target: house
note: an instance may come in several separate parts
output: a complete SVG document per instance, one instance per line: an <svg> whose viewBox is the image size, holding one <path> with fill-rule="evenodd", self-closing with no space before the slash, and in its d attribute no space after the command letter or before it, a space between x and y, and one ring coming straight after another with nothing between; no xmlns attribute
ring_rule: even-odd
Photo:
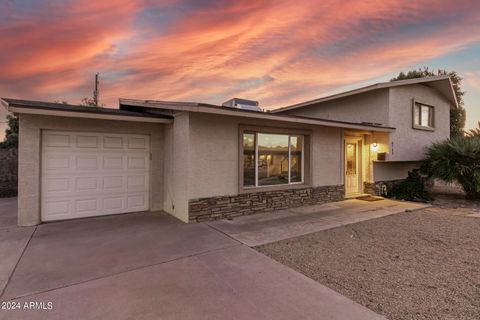
<svg viewBox="0 0 480 320"><path fill-rule="evenodd" d="M18 223L23 226L34 225L42 222L130 212L162 210L185 222L203 221L269 211L291 207L339 200L367 193L378 193L385 182L403 179L409 170L417 166L426 145L449 137L449 109L458 107L450 78L441 76L428 78L383 83L267 112L258 111L258 105L246 99L235 99L222 106L200 103L121 99L119 109L80 106L3 98L1 102L9 111L18 115L20 126Z"/></svg>

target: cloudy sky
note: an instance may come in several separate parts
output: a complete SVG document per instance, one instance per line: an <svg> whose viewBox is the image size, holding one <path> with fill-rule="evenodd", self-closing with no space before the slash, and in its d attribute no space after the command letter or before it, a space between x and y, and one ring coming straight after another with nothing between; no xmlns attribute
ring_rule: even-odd
<svg viewBox="0 0 480 320"><path fill-rule="evenodd" d="M0 4L0 96L52 101L63 100L79 104L81 97L91 96L94 72L101 74L101 100L109 106L116 107L120 97L130 98L210 102L218 104L234 96L259 100L262 107L270 109L389 79L401 71L424 66L458 71L463 78L466 92L467 127L474 127L480 119L480 1L443 1L427 0L417 1L379 0L373 1L299 0L223 0L219 1L197 0L117 0L103 1L81 0L24 0L20 1L2 0Z"/></svg>

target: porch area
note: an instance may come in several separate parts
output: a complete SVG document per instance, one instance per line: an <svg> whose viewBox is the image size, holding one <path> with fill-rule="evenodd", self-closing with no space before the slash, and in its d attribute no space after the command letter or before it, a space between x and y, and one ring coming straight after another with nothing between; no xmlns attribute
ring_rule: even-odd
<svg viewBox="0 0 480 320"><path fill-rule="evenodd" d="M422 209L430 206L429 204L390 200L378 197L375 201L352 199L331 203L294 208L262 214L237 217L231 220L221 220L210 222L207 225L248 246L253 247L320 231L403 212L408 212Z"/></svg>
<svg viewBox="0 0 480 320"><path fill-rule="evenodd" d="M381 132L372 132L353 130L344 131L344 174L345 198L350 199L369 194L377 194L372 186L378 180L379 176L375 174L375 168L377 163L387 163L390 154L389 141L389 133Z"/></svg>

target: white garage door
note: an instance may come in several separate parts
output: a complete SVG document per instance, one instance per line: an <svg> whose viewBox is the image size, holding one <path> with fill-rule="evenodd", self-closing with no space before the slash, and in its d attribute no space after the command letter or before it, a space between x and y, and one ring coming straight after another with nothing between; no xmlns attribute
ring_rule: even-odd
<svg viewBox="0 0 480 320"><path fill-rule="evenodd" d="M141 135L43 131L42 136L42 160L41 213L43 221L59 220L149 210L149 166L150 162L149 137Z"/></svg>

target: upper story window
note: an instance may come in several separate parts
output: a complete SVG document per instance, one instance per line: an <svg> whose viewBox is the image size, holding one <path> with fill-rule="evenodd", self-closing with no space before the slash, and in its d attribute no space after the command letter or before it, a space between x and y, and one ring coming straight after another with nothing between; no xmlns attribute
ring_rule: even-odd
<svg viewBox="0 0 480 320"><path fill-rule="evenodd" d="M245 131L243 134L243 185L245 188L252 187L282 185L303 183L304 141L304 135L277 134Z"/></svg>
<svg viewBox="0 0 480 320"><path fill-rule="evenodd" d="M421 129L432 130L434 129L434 107L415 101L414 100L413 113L413 127L417 129Z"/></svg>

